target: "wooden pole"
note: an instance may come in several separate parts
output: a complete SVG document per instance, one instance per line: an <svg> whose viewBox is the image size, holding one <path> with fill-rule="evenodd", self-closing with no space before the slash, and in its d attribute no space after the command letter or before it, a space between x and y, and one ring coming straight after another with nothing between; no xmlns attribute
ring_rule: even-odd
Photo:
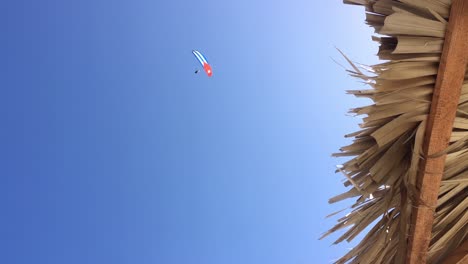
<svg viewBox="0 0 468 264"><path fill-rule="evenodd" d="M427 252L431 239L434 213L437 202L441 180L444 171L446 155L437 155L448 147L459 99L468 61L468 0L453 0L444 45L428 120L423 148L423 158L418 172L417 183L417 188L419 192L412 211L410 231L407 252L407 264L426 263L427 259Z"/></svg>

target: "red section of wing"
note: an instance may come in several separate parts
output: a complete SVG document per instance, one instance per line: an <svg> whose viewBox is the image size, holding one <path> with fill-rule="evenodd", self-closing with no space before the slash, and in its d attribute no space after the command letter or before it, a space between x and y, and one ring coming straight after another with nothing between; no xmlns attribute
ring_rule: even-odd
<svg viewBox="0 0 468 264"><path fill-rule="evenodd" d="M210 77L212 76L212 70L210 65L206 63L204 63L203 67L207 75Z"/></svg>

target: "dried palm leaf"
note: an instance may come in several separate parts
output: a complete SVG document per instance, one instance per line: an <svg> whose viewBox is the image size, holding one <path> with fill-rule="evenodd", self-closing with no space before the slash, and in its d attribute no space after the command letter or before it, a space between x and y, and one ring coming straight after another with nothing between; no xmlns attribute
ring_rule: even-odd
<svg viewBox="0 0 468 264"><path fill-rule="evenodd" d="M360 79L369 85L370 89L346 91L357 97L364 97L373 100L374 104L349 110L356 115L364 115L360 130L345 136L355 139L350 145L342 148L332 156L348 156L353 157L337 170L345 175L345 187L351 187L348 191L331 198L328 202L333 203L353 197L357 198L349 213L339 219L337 224L322 236L324 237L343 228L349 228L335 242L350 241L367 228L370 224L374 223L360 243L334 263L400 263L404 261L411 211L417 199L416 178L418 171L428 116L449 15L451 0L344 0L348 4L362 5L366 7L366 22L382 36L372 38L380 44L378 57L387 61L377 65L369 66L358 65L342 54L351 66L349 74ZM428 258L428 263L437 263L467 238L468 234L468 136L468 74L462 90L449 148L439 155L447 154L445 170L440 188Z"/></svg>

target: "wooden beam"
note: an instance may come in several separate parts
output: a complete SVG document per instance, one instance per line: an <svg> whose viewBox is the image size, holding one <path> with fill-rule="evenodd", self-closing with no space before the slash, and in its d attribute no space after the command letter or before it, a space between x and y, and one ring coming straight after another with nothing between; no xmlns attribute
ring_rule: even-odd
<svg viewBox="0 0 468 264"><path fill-rule="evenodd" d="M461 264L468 263L468 240L466 240L463 244L458 247L453 253L444 260L443 264L456 264L460 263Z"/></svg>
<svg viewBox="0 0 468 264"><path fill-rule="evenodd" d="M435 155L445 150L448 146L456 113L468 60L468 0L453 0L441 59L431 106L430 114L428 118L423 149L423 159L420 163L417 180L418 198L414 201L415 205L412 211L407 256L407 264L427 263L427 252L431 239L434 213L437 202L440 184L444 170L446 155Z"/></svg>

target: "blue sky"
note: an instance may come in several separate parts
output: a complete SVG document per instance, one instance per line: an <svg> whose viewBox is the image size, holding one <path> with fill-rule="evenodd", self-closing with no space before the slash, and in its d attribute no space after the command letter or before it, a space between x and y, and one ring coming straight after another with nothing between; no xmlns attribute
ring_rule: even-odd
<svg viewBox="0 0 468 264"><path fill-rule="evenodd" d="M333 225L335 219L323 219L326 215L346 205L327 205L328 198L344 191L340 175L334 173L334 166L342 161L329 156L348 142L343 135L357 129L358 119L344 115L348 109L364 103L345 94L345 90L364 87L330 59L342 60L334 47L342 48L352 59L365 63L375 62L376 46L370 40L371 31L364 23L363 9L344 5L339 1L159 1L139 0L25 1L8 2L2 9L1 96L0 109L2 114L0 207L2 211L1 226L0 263L72 264L77 263L237 264L328 263L342 255L350 245L330 246L336 235L318 242L319 235ZM200 67L191 52L196 48L206 55L214 70L212 79L193 71Z"/></svg>

